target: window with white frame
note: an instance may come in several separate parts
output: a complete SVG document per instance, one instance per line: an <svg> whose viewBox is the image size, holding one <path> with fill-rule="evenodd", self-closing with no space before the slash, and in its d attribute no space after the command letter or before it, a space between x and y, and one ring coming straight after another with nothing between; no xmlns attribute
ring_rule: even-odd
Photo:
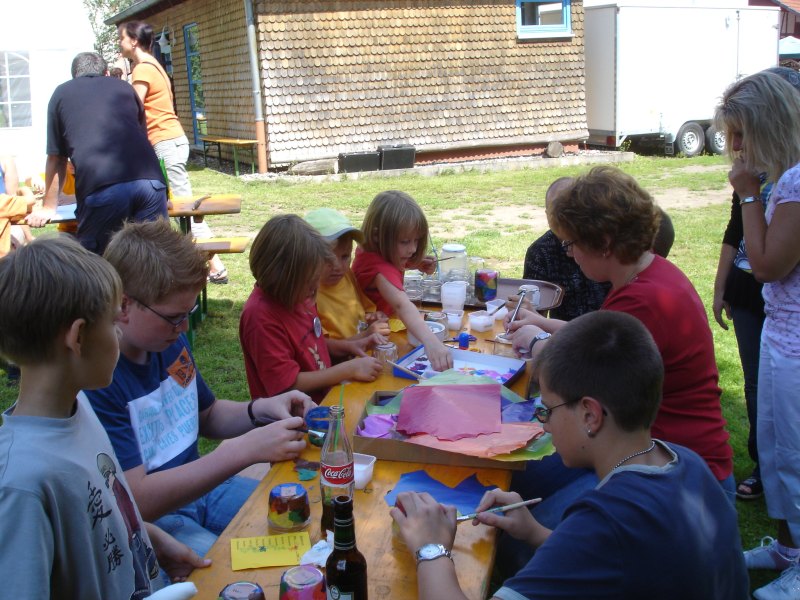
<svg viewBox="0 0 800 600"><path fill-rule="evenodd" d="M572 36L570 5L572 0L563 0L555 2L551 0L516 0L516 14L517 34L519 39L532 39L563 38Z"/></svg>
<svg viewBox="0 0 800 600"><path fill-rule="evenodd" d="M0 128L23 127L28 127L32 125L32 114L31 105L29 57L27 52L0 51Z"/></svg>

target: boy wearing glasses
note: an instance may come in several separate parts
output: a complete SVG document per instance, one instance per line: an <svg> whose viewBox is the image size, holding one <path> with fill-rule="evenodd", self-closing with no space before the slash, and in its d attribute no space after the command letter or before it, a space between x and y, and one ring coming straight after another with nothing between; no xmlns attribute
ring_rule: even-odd
<svg viewBox="0 0 800 600"><path fill-rule="evenodd" d="M743 600L748 597L748 583L735 511L704 461L690 449L652 438L650 430L659 408L664 371L661 356L650 333L637 318L616 311L596 311L570 321L554 335L536 359L544 407L536 412L567 467L593 469L599 482L596 487L572 504L554 529L546 528L524 506L494 514L483 511L521 501L519 494L492 489L482 497L473 525L491 525L537 550L531 559L493 594L492 600L575 598L585 599L712 600ZM419 599L464 599L452 557L457 530L456 508L439 505L429 494L401 493L391 513L408 548L416 556Z"/></svg>
<svg viewBox="0 0 800 600"><path fill-rule="evenodd" d="M166 220L145 223L129 223L113 237L104 256L121 275L123 290L118 326L121 332L120 354L111 385L103 389L85 391L110 438L142 515L203 555L253 491L258 482L235 474L256 463L293 459L304 449L301 417L313 404L307 395L295 391L246 403L216 399L197 369L185 336L189 318L208 275L207 259L190 238L172 229ZM198 452L198 436L230 440L202 458Z"/></svg>

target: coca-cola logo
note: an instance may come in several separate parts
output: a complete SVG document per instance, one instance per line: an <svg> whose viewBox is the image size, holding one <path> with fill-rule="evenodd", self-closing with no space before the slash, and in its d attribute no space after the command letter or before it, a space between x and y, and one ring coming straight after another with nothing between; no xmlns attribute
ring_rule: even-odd
<svg viewBox="0 0 800 600"><path fill-rule="evenodd" d="M349 464L338 466L321 465L321 477L328 485L346 485L354 480L354 467L353 462L349 463Z"/></svg>

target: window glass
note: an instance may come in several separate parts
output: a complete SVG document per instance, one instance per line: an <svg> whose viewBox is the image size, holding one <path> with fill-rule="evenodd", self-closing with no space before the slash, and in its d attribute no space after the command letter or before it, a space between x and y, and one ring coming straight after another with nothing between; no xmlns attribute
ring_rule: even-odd
<svg viewBox="0 0 800 600"><path fill-rule="evenodd" d="M571 25L570 0L562 0L558 2L543 0L516 0L517 24L517 34L519 39L554 38L570 37L572 34Z"/></svg>
<svg viewBox="0 0 800 600"><path fill-rule="evenodd" d="M21 127L27 127L32 126L29 57L27 52L0 51L0 128Z"/></svg>

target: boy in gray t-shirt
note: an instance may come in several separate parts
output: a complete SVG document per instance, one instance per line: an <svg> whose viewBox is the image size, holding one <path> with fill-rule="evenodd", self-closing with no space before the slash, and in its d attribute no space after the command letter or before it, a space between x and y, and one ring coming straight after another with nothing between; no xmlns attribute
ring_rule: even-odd
<svg viewBox="0 0 800 600"><path fill-rule="evenodd" d="M115 322L121 297L120 279L109 264L67 237L39 239L0 261L0 353L21 366L20 394L14 406L4 413L0 436L0 535L6 551L0 564L0 580L9 598L34 598L130 599L146 597L161 586L154 542L163 566L174 579L184 579L194 567L209 564L162 531L142 521L106 434L86 399L78 399L79 389L103 387L110 382L119 352Z"/></svg>

